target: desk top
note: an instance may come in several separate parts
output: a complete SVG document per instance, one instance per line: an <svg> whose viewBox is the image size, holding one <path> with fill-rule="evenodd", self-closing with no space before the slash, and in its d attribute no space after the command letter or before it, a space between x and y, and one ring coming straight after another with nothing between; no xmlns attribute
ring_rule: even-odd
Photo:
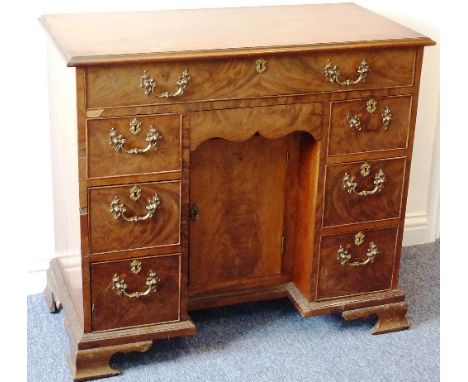
<svg viewBox="0 0 468 382"><path fill-rule="evenodd" d="M273 52L301 52L342 48L352 48L380 46L432 45L432 40L412 30L352 3L335 4L280 6L165 11L81 14L46 15L40 19L70 66L153 60L166 60L170 58L189 59L200 57L224 57Z"/></svg>

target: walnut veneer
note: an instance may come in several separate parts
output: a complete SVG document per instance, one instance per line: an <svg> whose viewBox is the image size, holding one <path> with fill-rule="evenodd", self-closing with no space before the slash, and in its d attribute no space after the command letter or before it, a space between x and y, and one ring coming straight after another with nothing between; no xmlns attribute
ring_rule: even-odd
<svg viewBox="0 0 468 382"><path fill-rule="evenodd" d="M52 312L63 307L71 348L69 361L74 380L86 380L120 373L108 364L113 353L148 350L153 340L196 334L189 310L275 298L288 297L303 317L341 311L345 320L377 315L375 334L407 328L405 296L397 285L423 50L433 40L353 4L314 5L206 10L44 16L41 20L52 40L49 50L52 140L57 259L51 262L45 295Z"/></svg>

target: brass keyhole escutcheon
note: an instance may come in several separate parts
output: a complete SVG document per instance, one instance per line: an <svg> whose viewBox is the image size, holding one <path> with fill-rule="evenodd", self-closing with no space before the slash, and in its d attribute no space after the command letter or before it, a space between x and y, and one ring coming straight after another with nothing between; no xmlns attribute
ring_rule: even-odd
<svg viewBox="0 0 468 382"><path fill-rule="evenodd" d="M142 190L136 185L130 189L130 197L133 201L137 201L141 196L141 194Z"/></svg>
<svg viewBox="0 0 468 382"><path fill-rule="evenodd" d="M377 107L377 101L374 99L369 99L366 104L366 108L369 113L374 113L376 111Z"/></svg>
<svg viewBox="0 0 468 382"><path fill-rule="evenodd" d="M133 274L137 274L141 271L142 267L142 263L140 261L136 260L134 260L130 265L131 271Z"/></svg>
<svg viewBox="0 0 468 382"><path fill-rule="evenodd" d="M200 213L197 205L195 204L194 203L191 207L190 212L190 220L194 222L200 219Z"/></svg>
<svg viewBox="0 0 468 382"><path fill-rule="evenodd" d="M366 162L361 165L361 170L360 172L362 176L368 176L370 174L371 166L369 163Z"/></svg>
<svg viewBox="0 0 468 382"><path fill-rule="evenodd" d="M129 124L129 129L131 133L135 135L139 133L141 130L141 126L142 124L138 119L134 118Z"/></svg>
<svg viewBox="0 0 468 382"><path fill-rule="evenodd" d="M261 74L265 72L267 68L267 62L266 60L261 58L256 60L256 69L257 73Z"/></svg>
<svg viewBox="0 0 468 382"><path fill-rule="evenodd" d="M364 233L361 231L355 235L355 245L360 246L362 244L363 244L365 237Z"/></svg>

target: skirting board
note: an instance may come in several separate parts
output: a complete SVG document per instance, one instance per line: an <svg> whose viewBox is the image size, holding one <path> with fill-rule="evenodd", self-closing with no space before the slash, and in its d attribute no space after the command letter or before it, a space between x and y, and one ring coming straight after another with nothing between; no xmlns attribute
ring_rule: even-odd
<svg viewBox="0 0 468 382"><path fill-rule="evenodd" d="M407 214L405 222L405 229L403 241L403 246L418 245L435 241L438 237L435 237L437 230L430 226L429 221L428 214L424 213L413 213L411 214ZM52 258L48 258L44 259L30 260L27 275L27 294L32 294L41 293L45 287L46 279L46 273L49 262Z"/></svg>
<svg viewBox="0 0 468 382"><path fill-rule="evenodd" d="M429 217L427 213L410 213L406 215L403 242L403 247L422 244L433 242L437 239L436 234L436 230L430 224ZM436 224L436 222L432 222L432 224Z"/></svg>

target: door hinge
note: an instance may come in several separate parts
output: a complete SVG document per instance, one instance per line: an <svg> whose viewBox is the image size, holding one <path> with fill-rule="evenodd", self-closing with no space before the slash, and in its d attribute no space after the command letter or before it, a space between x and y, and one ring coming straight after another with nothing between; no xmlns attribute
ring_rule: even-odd
<svg viewBox="0 0 468 382"><path fill-rule="evenodd" d="M287 151L286 154L286 165L285 163L286 166L286 170L288 168L289 158L289 151Z"/></svg>
<svg viewBox="0 0 468 382"><path fill-rule="evenodd" d="M285 236L283 235L281 239L281 255L284 255L284 248Z"/></svg>

